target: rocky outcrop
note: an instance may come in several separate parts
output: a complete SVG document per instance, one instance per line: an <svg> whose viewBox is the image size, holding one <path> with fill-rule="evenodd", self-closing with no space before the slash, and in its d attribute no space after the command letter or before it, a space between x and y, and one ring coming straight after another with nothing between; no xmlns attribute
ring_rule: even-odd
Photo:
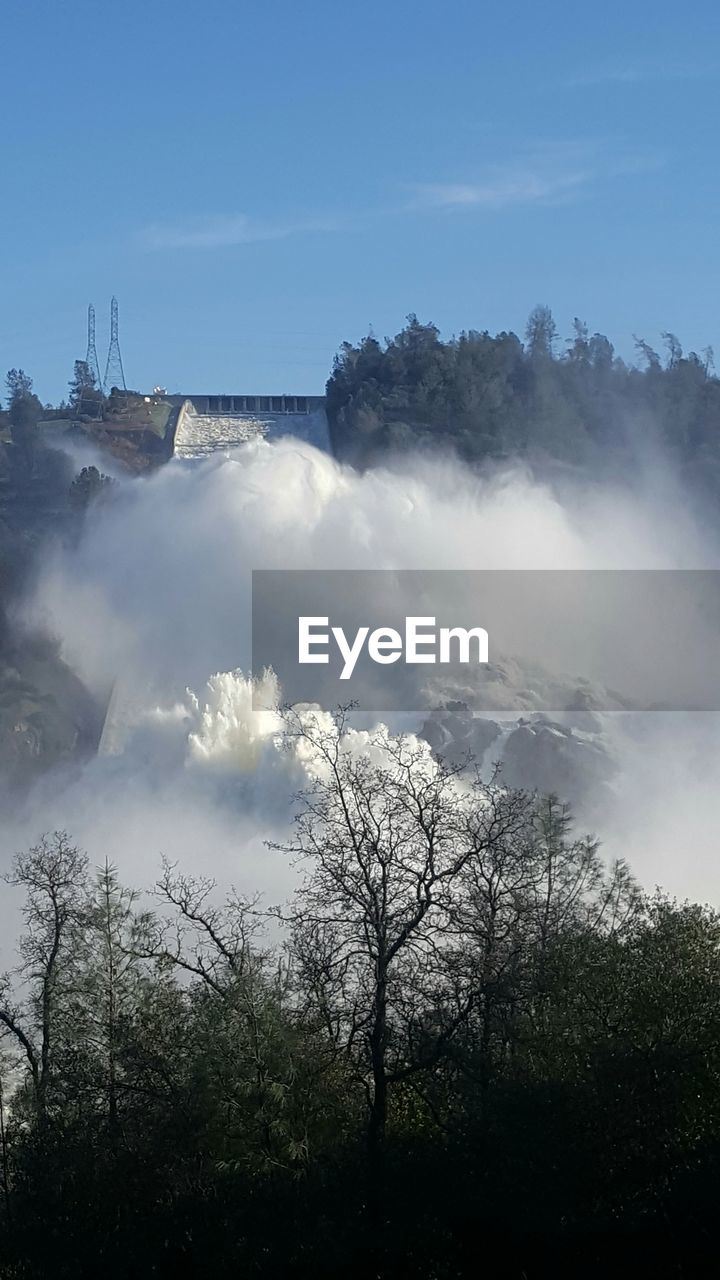
<svg viewBox="0 0 720 1280"><path fill-rule="evenodd" d="M507 737L502 756L503 778L510 786L535 790L546 794L553 792L577 806L585 806L591 798L597 803L616 771L608 741L601 732L592 734L538 716L531 721L520 721Z"/></svg>
<svg viewBox="0 0 720 1280"><path fill-rule="evenodd" d="M499 721L476 715L466 702L450 701L435 709L426 719L419 732L436 754L456 765L469 757L476 761L487 776L495 763L500 763L502 781L509 786L544 793L554 792L584 812L601 807L603 797L616 772L612 749L602 718L589 712L577 712L578 723L561 723L542 714L510 720Z"/></svg>
<svg viewBox="0 0 720 1280"><path fill-rule="evenodd" d="M51 767L87 758L97 749L102 725L101 711L82 683L46 642L27 641L22 645L6 646L0 658L0 783L10 790L24 789Z"/></svg>
<svg viewBox="0 0 720 1280"><path fill-rule="evenodd" d="M442 708L437 708L421 727L420 734L430 745L434 753L453 764L460 763L469 756L480 762L494 743L502 736L501 726L493 720L475 716L466 703L459 701L449 701Z"/></svg>

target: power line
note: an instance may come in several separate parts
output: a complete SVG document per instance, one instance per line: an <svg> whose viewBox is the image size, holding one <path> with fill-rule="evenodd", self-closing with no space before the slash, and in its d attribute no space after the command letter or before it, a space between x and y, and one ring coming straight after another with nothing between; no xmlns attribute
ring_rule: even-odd
<svg viewBox="0 0 720 1280"><path fill-rule="evenodd" d="M111 308L110 341L103 385L103 391L107 395L114 386L125 394L127 391L119 342L118 305L117 299L113 297L111 301Z"/></svg>
<svg viewBox="0 0 720 1280"><path fill-rule="evenodd" d="M88 368L94 379L98 390L102 390L102 383L96 349L95 338L95 311L94 306L91 302L88 307L88 336L86 362Z"/></svg>

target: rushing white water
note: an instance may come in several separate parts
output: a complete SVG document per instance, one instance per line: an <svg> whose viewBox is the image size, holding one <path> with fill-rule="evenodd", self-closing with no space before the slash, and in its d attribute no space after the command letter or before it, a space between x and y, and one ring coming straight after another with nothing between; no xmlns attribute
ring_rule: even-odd
<svg viewBox="0 0 720 1280"><path fill-rule="evenodd" d="M80 770L47 777L0 835L0 863L43 831L65 826L98 862L109 856L128 880L148 885L156 873L160 854L278 900L288 883L288 866L263 843L285 831L292 796L307 775L304 762L279 749L274 687L266 685L266 712L253 711L249 680L249 593L251 568L510 568L691 567L717 564L717 550L671 488L659 499L658 481L626 491L598 486L578 487L561 497L517 467L485 479L452 462L406 460L394 470L378 469L359 475L298 440L282 439L271 445L261 440L197 462L175 460L149 478L121 483L114 501L91 512L79 545L46 557L26 617L59 637L64 657L100 697L115 683L114 705L101 753ZM600 830L612 854L627 854L646 884L661 880L673 891L711 898L720 893L715 851L720 745L717 717L650 717L641 735L627 735L619 718L612 722L623 767L609 795Z"/></svg>
<svg viewBox="0 0 720 1280"><path fill-rule="evenodd" d="M328 424L324 409L306 413L212 414L197 413L190 402L186 402L180 413L174 443L174 453L177 458L192 459L206 457L219 451L226 452L251 441L265 439L273 441L286 437L299 439L323 451L329 450Z"/></svg>

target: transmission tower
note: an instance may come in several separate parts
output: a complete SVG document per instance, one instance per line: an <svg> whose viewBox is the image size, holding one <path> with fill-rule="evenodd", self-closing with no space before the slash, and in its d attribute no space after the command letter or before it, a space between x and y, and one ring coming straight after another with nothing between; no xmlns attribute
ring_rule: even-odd
<svg viewBox="0 0 720 1280"><path fill-rule="evenodd" d="M102 384L95 342L95 310L93 304L88 305L88 336L86 360L87 367L94 378L98 390L102 391Z"/></svg>
<svg viewBox="0 0 720 1280"><path fill-rule="evenodd" d="M127 392L118 335L118 305L117 300L114 296L111 301L111 312L110 341L103 385L103 391L107 396L113 386L124 393Z"/></svg>

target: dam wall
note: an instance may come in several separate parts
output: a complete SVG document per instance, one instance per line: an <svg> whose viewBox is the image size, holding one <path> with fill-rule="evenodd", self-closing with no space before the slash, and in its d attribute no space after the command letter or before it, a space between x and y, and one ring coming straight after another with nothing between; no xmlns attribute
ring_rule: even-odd
<svg viewBox="0 0 720 1280"><path fill-rule="evenodd" d="M294 395L284 394L279 395L235 394L192 394L191 393L165 396L172 404L180 405L187 401L191 402L196 413L204 415L265 414L290 414L294 415L316 413L325 409L325 396Z"/></svg>
<svg viewBox="0 0 720 1280"><path fill-rule="evenodd" d="M225 452L257 438L272 440L289 436L302 440L325 452L330 450L329 432L324 397L291 396L209 395L207 396L167 397L177 408L177 416L173 427L172 455L182 458L200 458L218 451Z"/></svg>

